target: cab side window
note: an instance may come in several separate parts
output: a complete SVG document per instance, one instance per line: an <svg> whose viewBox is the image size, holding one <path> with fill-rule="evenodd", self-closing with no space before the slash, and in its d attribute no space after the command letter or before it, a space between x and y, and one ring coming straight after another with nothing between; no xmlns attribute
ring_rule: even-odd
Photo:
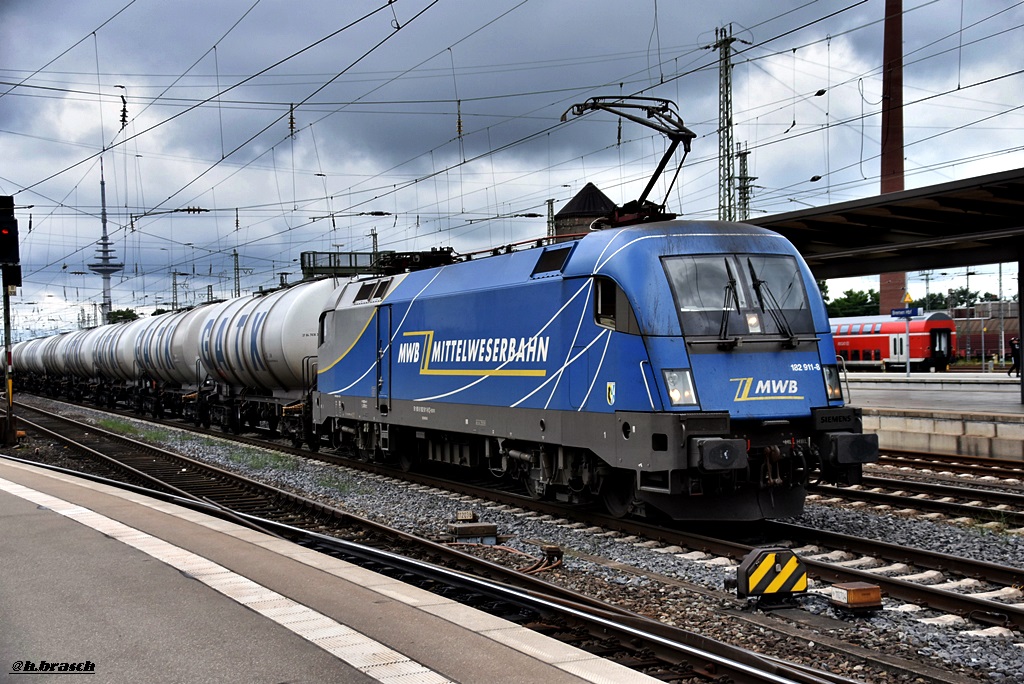
<svg viewBox="0 0 1024 684"><path fill-rule="evenodd" d="M600 326L631 334L640 334L640 329L632 309L625 294L613 280L600 276L595 278L594 314L596 323Z"/></svg>
<svg viewBox="0 0 1024 684"><path fill-rule="evenodd" d="M330 318L333 318L333 312L325 311L319 316L318 335L318 346L323 346L326 335L327 321L330 313Z"/></svg>

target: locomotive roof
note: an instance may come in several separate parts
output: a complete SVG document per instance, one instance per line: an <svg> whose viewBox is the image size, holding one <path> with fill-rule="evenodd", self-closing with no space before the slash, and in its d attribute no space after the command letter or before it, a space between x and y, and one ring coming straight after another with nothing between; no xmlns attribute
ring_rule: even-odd
<svg viewBox="0 0 1024 684"><path fill-rule="evenodd" d="M693 254L731 252L747 253L758 252L796 255L796 251L785 238L771 230L748 224L731 222L673 220L649 224L637 224L621 228L609 228L592 232L580 241L563 273L566 277L585 276L601 271L608 264L618 265L614 258L626 246L637 246L661 254ZM662 239L661 243L650 242L649 239Z"/></svg>

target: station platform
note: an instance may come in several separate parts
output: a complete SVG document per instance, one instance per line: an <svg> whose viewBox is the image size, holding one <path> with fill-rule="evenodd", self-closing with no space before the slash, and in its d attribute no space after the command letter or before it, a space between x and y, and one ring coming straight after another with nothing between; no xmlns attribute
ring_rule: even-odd
<svg viewBox="0 0 1024 684"><path fill-rule="evenodd" d="M912 373L908 376L901 373L849 373L843 387L847 402L864 410L864 430L877 432L881 447L944 454L997 458L1024 461L1024 405L1021 401L1021 379L997 371L989 373Z"/></svg>
<svg viewBox="0 0 1024 684"><path fill-rule="evenodd" d="M133 493L0 458L0 545L3 561L0 576L0 681L21 681L14 675L33 673L32 682L67 681L67 674L91 672L104 682L374 682L431 684L444 682L599 683L657 681L593 655L425 591L261 533Z"/></svg>

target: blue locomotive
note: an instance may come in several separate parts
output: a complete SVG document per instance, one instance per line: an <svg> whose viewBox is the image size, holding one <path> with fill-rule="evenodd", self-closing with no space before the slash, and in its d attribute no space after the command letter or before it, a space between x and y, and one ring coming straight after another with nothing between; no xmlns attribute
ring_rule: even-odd
<svg viewBox="0 0 1024 684"><path fill-rule="evenodd" d="M744 224L669 220L595 231L578 240L426 268L397 268L387 275L352 280L333 292L319 320L317 387L311 396L312 422L336 444L349 443L366 457L394 457L410 468L418 461L486 469L498 476L521 479L531 494L569 502L601 501L615 515L660 513L676 519L745 520L799 515L809 480L816 479L849 484L859 481L862 463L877 459L877 435L862 433L860 411L844 406L829 323L815 280L787 239L768 230Z"/></svg>

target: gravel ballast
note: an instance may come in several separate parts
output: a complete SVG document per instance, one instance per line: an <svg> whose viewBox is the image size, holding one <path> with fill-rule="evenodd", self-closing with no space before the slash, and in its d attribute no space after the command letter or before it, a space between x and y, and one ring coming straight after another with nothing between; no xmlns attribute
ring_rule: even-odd
<svg viewBox="0 0 1024 684"><path fill-rule="evenodd" d="M735 576L735 568L710 558L696 559L685 549L666 549L639 539L581 528L564 521L366 474L351 469L229 443L175 429L142 424L150 440L161 441L164 447L374 520L424 537L442 537L458 511L472 509L485 521L495 523L506 547L540 556L536 541L560 546L566 554L562 566L543 574L544 578L713 638L866 681L879 682L932 681L924 671L931 668L962 677L961 681L1024 682L1024 637L1016 633L1000 636L975 636L967 633L987 626L969 623L947 626L920 623L920 619L941 614L927 609L911 610L886 598L885 609L867 616L850 616L832 608L823 596L811 594L799 599L802 609L823 619L801 639L769 627L788 622L782 617L767 615L723 591L726 580ZM828 530L1024 568L1024 539L1019 535L978 526L928 520L810 503L798 522ZM891 667L860 661L859 652L844 654L822 644L833 641L922 664L920 678ZM514 565L526 565L522 556L491 549L487 555ZM13 454L32 459L32 451L55 451L27 442ZM85 420L97 420L93 411L77 408L65 411ZM654 573L671 579L666 583L641 573ZM636 570L623 572L616 563Z"/></svg>

